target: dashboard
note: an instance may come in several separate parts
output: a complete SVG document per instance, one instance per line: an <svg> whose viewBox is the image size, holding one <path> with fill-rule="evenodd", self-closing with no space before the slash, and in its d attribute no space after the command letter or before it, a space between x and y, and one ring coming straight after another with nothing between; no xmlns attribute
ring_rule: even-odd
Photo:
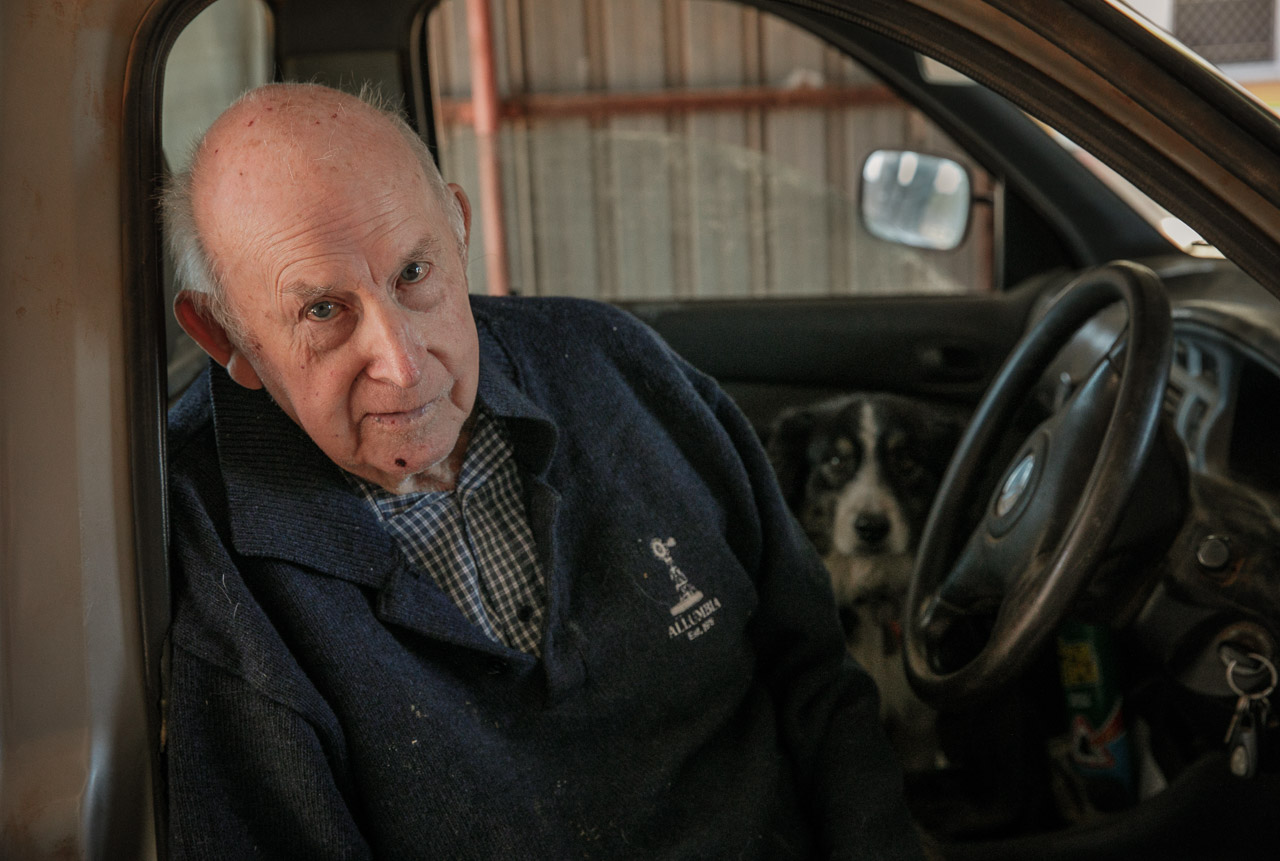
<svg viewBox="0 0 1280 861"><path fill-rule="evenodd" d="M1187 465L1193 473L1211 475L1247 484L1255 490L1276 496L1280 506L1280 301L1226 262L1175 260L1144 261L1154 269L1167 287L1173 317L1174 348L1163 408L1174 432L1186 449ZM1080 330L1046 374L1039 395L1047 406L1063 396L1053 390L1084 378L1098 360L1122 338L1126 321L1119 307L1106 310ZM1034 322L1047 300L1031 314Z"/></svg>

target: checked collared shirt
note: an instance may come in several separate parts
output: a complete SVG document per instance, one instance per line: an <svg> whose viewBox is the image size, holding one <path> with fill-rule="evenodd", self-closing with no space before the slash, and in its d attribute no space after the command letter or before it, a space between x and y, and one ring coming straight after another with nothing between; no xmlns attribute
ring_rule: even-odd
<svg viewBox="0 0 1280 861"><path fill-rule="evenodd" d="M510 442L500 422L480 408L455 489L396 495L358 477L350 476L409 560L430 574L438 586L454 601L466 618L493 640L539 657L546 604L545 584L523 500L523 487Z"/></svg>

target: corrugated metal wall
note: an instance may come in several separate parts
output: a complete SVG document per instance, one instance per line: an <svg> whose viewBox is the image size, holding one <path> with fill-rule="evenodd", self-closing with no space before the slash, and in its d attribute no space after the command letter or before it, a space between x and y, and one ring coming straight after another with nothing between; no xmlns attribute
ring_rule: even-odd
<svg viewBox="0 0 1280 861"><path fill-rule="evenodd" d="M969 161L953 143L846 57L786 22L737 4L712 0L491 0L499 93L510 115L497 136L511 288L522 294L565 294L609 299L753 297L989 289L989 230L975 229L960 250L942 253L911 250L871 238L858 223L857 186L862 161L874 148L909 148ZM475 133L464 115L470 84L465 0L446 0L429 19L428 50L444 172L479 204ZM477 217L473 219L472 290L484 290L486 242ZM638 93L711 97L647 112L634 104ZM612 95L619 98L584 110L574 94Z"/></svg>

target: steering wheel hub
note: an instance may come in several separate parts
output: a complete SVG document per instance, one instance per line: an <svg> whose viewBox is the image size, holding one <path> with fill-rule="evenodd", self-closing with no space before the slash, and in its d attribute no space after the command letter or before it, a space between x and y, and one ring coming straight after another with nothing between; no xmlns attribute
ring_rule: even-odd
<svg viewBox="0 0 1280 861"><path fill-rule="evenodd" d="M1034 452L1028 452L1017 462L1004 481L995 508L996 518L1003 518L1011 512L1022 498L1031 482L1033 471L1037 462Z"/></svg>

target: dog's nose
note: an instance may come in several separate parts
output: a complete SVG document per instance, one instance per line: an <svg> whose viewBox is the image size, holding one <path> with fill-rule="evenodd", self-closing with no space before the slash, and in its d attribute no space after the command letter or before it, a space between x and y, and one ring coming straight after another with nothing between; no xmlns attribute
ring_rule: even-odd
<svg viewBox="0 0 1280 861"><path fill-rule="evenodd" d="M857 516L854 523L854 529L861 540L869 544L874 544L883 540L889 532L890 524L887 516L879 513L868 513L864 512Z"/></svg>

